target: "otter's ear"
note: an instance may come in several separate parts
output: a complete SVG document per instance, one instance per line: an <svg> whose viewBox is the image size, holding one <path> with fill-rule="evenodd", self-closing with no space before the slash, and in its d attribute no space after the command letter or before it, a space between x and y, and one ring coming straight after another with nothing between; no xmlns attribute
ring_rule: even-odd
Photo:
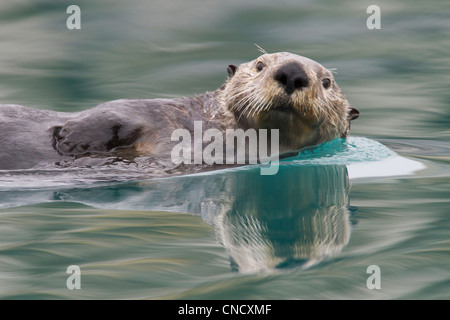
<svg viewBox="0 0 450 320"><path fill-rule="evenodd" d="M355 108L350 108L348 115L348 120L354 120L358 118L360 114L359 110Z"/></svg>
<svg viewBox="0 0 450 320"><path fill-rule="evenodd" d="M236 72L238 68L238 66L231 64L229 66L228 64L227 70L229 77L232 78Z"/></svg>

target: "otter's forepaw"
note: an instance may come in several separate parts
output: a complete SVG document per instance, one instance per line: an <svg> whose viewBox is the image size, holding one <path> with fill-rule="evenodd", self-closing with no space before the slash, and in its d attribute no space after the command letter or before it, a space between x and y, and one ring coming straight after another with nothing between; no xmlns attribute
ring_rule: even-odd
<svg viewBox="0 0 450 320"><path fill-rule="evenodd" d="M84 154L95 151L105 151L105 144L95 140L96 137L90 134L92 132L92 128L82 128L76 123L67 122L62 126L54 127L53 136L53 145L56 151L62 154L67 155L79 155Z"/></svg>

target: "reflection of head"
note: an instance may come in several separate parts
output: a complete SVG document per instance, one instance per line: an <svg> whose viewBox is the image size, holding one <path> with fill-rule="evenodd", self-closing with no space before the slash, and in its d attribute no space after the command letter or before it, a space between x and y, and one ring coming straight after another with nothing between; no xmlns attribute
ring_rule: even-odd
<svg viewBox="0 0 450 320"><path fill-rule="evenodd" d="M350 229L347 195L348 183L346 168L342 166L307 166L292 168L286 167L274 177L262 177L243 175L237 176L231 192L235 195L231 208L224 208L213 220L219 239L230 255L233 268L243 272L258 272L293 266L300 266L306 268L340 252L349 241Z"/></svg>

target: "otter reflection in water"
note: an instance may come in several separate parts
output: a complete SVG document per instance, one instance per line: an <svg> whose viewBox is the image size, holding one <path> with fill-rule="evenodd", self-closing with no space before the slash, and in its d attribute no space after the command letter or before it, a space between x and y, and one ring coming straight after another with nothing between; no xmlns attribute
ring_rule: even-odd
<svg viewBox="0 0 450 320"><path fill-rule="evenodd" d="M306 268L339 253L348 243L350 235L348 200L349 184L346 167L342 165L301 165L282 162L278 174L271 176L262 176L257 166L226 170L209 174L184 176L98 187L35 191L6 191L0 194L0 203L14 205L20 204L45 202L50 200L78 202L100 208L107 208L133 210L160 210L200 214L206 222L213 226L219 241L224 247L230 258L232 269L242 272L263 272L285 267L295 267Z"/></svg>
<svg viewBox="0 0 450 320"><path fill-rule="evenodd" d="M350 236L350 228L348 204L349 185L346 166L311 166L293 167L283 166L279 173L273 177L236 174L232 180L228 180L228 189L233 196L232 201L221 207L211 220L217 232L218 238L229 254L233 270L243 272L261 272L273 270L277 268L294 267L307 268L339 253L348 243Z"/></svg>

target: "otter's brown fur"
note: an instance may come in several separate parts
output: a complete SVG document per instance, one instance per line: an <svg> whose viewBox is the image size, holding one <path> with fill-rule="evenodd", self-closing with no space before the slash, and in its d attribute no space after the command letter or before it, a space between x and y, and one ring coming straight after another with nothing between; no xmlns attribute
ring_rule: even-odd
<svg viewBox="0 0 450 320"><path fill-rule="evenodd" d="M152 159L165 159L170 162L171 151L177 142L170 141L172 132L177 129L186 129L193 134L195 121L201 121L203 131L214 127L224 133L229 129L279 129L279 152L299 150L304 147L346 136L350 127L350 121L359 116L357 110L351 107L335 82L332 73L315 61L290 53L263 54L256 60L236 66L232 65L228 67L229 76L225 84L214 92L207 92L194 98L117 100L104 103L91 109L76 113L66 113L44 110L39 110L17 105L0 105L0 169L19 169L46 166L79 164L82 159L117 156L131 158L146 156Z"/></svg>

